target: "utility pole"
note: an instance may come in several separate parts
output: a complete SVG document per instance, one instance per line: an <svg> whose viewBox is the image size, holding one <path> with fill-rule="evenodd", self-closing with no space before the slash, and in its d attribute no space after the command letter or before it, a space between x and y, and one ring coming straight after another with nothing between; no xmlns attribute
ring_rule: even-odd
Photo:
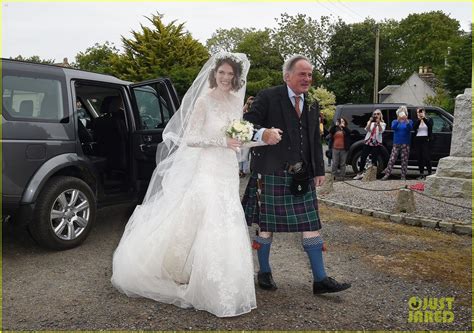
<svg viewBox="0 0 474 333"><path fill-rule="evenodd" d="M380 31L378 25L376 28L375 54L375 65L374 82L373 103L378 103L378 93L379 67L379 47Z"/></svg>

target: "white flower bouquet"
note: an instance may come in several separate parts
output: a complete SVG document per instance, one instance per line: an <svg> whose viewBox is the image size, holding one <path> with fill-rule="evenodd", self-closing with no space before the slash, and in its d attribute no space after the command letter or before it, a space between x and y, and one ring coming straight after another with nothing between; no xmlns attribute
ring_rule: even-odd
<svg viewBox="0 0 474 333"><path fill-rule="evenodd" d="M252 123L249 122L244 120L233 120L225 132L227 136L231 138L236 139L244 143L250 142L252 140L254 128Z"/></svg>

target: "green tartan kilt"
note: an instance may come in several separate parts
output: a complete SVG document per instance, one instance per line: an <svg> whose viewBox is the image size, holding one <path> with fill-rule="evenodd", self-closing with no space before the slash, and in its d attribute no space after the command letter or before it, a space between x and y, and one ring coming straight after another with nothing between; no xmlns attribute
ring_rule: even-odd
<svg viewBox="0 0 474 333"><path fill-rule="evenodd" d="M261 174L261 193L258 194L257 180L259 175L255 173L252 174L246 189L242 202L248 226L249 225L258 224L261 231L276 232L291 232L314 231L321 229L315 185L313 181L310 182L310 190L303 196L295 196L290 192L291 176L286 172L266 175Z"/></svg>

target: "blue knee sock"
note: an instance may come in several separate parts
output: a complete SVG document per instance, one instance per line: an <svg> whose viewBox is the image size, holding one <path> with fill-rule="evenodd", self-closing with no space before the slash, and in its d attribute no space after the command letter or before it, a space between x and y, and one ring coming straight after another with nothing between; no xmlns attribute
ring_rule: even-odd
<svg viewBox="0 0 474 333"><path fill-rule="evenodd" d="M270 249L272 240L271 236L270 238L263 238L258 236L254 239L260 246L261 247L257 250L257 254L259 263L260 271L258 271L262 273L265 272L271 272L269 261Z"/></svg>
<svg viewBox="0 0 474 333"><path fill-rule="evenodd" d="M326 277L326 273L324 267L324 263L322 254L323 242L322 237L318 236L319 237L303 238L303 246L305 251L308 255L310 262L313 275L314 281L318 282L322 280Z"/></svg>

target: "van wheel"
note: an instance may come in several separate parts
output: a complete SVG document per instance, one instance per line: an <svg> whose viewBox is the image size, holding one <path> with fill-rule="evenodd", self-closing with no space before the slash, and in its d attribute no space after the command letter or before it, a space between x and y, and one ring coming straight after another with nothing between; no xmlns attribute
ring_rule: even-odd
<svg viewBox="0 0 474 333"><path fill-rule="evenodd" d="M352 169L355 173L359 173L359 162L361 157L362 151L363 150L358 150L360 151L355 152L352 159L351 164ZM380 175L386 167L385 164L383 157L379 155L377 158L377 174Z"/></svg>
<svg viewBox="0 0 474 333"><path fill-rule="evenodd" d="M29 227L32 236L41 246L56 250L63 250L72 248L78 246L85 240L89 233L95 220L96 214L96 200L94 194L89 186L83 181L75 177L63 176L59 176L53 178L47 182L38 197L35 210L35 216Z"/></svg>

